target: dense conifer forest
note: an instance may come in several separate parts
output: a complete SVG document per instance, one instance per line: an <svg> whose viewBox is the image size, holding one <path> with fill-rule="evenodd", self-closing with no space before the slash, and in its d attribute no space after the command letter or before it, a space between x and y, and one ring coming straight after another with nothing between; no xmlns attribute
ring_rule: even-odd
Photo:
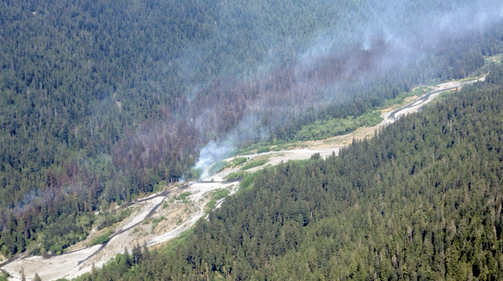
<svg viewBox="0 0 503 281"><path fill-rule="evenodd" d="M164 184L193 176L192 170L202 148L210 141L224 141L229 135L236 136L235 147L242 147L258 141L292 140L303 127L314 122L361 115L419 84L467 77L484 66L484 57L500 53L503 48L503 29L495 10L474 22L458 15L472 15L469 11L484 9L470 1L400 1L393 3L378 1L230 1L208 0L170 1L148 0L143 1L81 0L62 1L2 0L0 4L0 252L8 258L29 249L32 254L49 252L57 254L86 236L98 222L95 212L128 201L157 189ZM99 224L110 224L121 218L112 217ZM498 1L486 0L487 7L499 5Z"/></svg>
<svg viewBox="0 0 503 281"><path fill-rule="evenodd" d="M501 280L503 271L502 187L503 183L503 67L493 67L486 82L463 88L446 100L427 107L422 112L405 117L376 133L374 138L355 142L337 155L322 159L317 154L307 161L290 162L258 172L253 177L253 182L243 181L240 193L228 198L220 208L211 213L208 220L201 219L192 232L173 242L165 250L149 251L136 247L131 254L119 255L101 270L82 276L79 280L341 280L349 279L374 280L420 279L425 280Z"/></svg>

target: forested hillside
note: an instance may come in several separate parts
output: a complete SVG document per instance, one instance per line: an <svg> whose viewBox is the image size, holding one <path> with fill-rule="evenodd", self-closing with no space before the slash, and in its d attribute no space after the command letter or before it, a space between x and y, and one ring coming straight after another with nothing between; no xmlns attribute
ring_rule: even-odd
<svg viewBox="0 0 503 281"><path fill-rule="evenodd" d="M0 245L2 254L8 257L24 251L31 242L32 253L47 252L58 253L85 237L97 219L94 211L128 201L142 194L151 192L161 184L189 177L201 148L210 141L220 142L233 135L238 147L260 140L291 140L302 127L317 120L358 116L418 84L466 77L484 65L483 57L501 52L503 35L498 1L487 0L481 5L467 1L398 1L394 3L378 1L228 1L212 0L168 1L148 0L140 1L82 0L60 1L19 1L3 0L0 4L0 201Z"/></svg>
<svg viewBox="0 0 503 281"><path fill-rule="evenodd" d="M147 252L136 248L131 255L120 255L102 270L83 276L80 280L211 280L217 279L254 280L410 279L461 280L473 278L481 280L499 280L503 271L502 191L503 181L503 87L501 83L502 67L493 68L487 82L467 87L444 101L428 107L420 113L407 116L379 132L372 139L356 142L336 156L320 159L315 154L310 161L290 162L258 172L251 185L245 184L241 192L227 199L221 207L210 214L209 221L199 220L193 232L165 250Z"/></svg>

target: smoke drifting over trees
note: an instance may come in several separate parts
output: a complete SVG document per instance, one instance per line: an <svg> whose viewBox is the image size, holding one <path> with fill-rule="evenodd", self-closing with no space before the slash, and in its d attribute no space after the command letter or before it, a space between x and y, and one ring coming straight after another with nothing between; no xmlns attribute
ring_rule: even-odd
<svg viewBox="0 0 503 281"><path fill-rule="evenodd" d="M62 249L86 236L91 224L77 225L82 216L92 222L94 211L113 202L121 203L154 189L157 183L174 181L188 175L199 159L208 163L226 155L235 148L261 140L290 140L303 126L318 120L360 115L413 86L431 81L464 77L483 66L483 55L492 55L502 51L502 4L497 1L292 1L253 1L195 0L181 1L133 0L15 1L5 0L0 5L0 92L3 97L0 101L0 220L2 252L8 256L24 250L28 242L38 239L36 233L45 233L47 242L38 250ZM65 233L57 233L53 225L71 225Z"/></svg>
<svg viewBox="0 0 503 281"><path fill-rule="evenodd" d="M353 142L351 146L340 150L339 156L332 155L322 160L319 154L306 161L284 163L261 171L253 175L240 192L225 200L220 208L210 213L207 220L200 220L191 232L163 249L153 250L135 266L124 262L129 256L118 256L98 272L82 276L78 280L338 280L399 280L406 279L463 280L470 279L501 280L503 276L503 247L502 193L503 179L503 129L500 125L503 121L503 66L491 67L487 81L464 87L448 99L429 106L419 113L410 115L385 128L374 138Z"/></svg>
<svg viewBox="0 0 503 281"><path fill-rule="evenodd" d="M463 78L483 64L482 55L493 54L502 44L494 41L494 25L502 20L503 5L495 1L476 3L469 1L455 3L404 1L369 1L362 3L351 3L343 15L337 16L337 23L329 24L313 33L311 38L314 42L292 52L296 54L287 58L271 71L237 90L235 84L223 95L234 97L248 91L254 93L252 98L244 96L246 107L243 120L237 122L234 114L230 122L222 112L229 111L234 103L226 104L220 109L218 103L210 106L227 125L236 122L224 144L238 146L254 141L290 138L300 127L317 119L319 112L351 102L355 108L331 110L330 117L344 117L350 115L361 115L366 109L379 105L384 98L394 97L398 92L410 90L412 86L427 83L433 79L456 79ZM207 120L204 133L214 126L215 119L208 120L206 115L190 117L199 120ZM304 119L287 133L279 130L293 125L296 118ZM336 5L327 1L319 5ZM213 91L208 96L213 97Z"/></svg>

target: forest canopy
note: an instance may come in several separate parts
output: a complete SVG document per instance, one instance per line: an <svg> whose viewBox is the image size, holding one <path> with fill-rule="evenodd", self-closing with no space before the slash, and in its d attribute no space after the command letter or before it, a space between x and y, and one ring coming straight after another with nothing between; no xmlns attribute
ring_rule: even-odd
<svg viewBox="0 0 503 281"><path fill-rule="evenodd" d="M0 249L7 258L23 251L34 240L34 252L61 252L70 245L85 238L95 219L94 212L113 203L121 204L153 190L161 184L191 177L191 172L206 144L233 139L236 147L245 146L257 141L292 140L305 125L337 118L358 117L414 86L435 81L465 78L484 66L484 57L502 52L503 42L499 1L486 0L480 5L471 1L306 1L242 1L206 0L172 1L146 0L142 1L82 0L60 1L22 1L2 0L0 12L0 199Z"/></svg>
<svg viewBox="0 0 503 281"><path fill-rule="evenodd" d="M481 280L498 280L503 278L503 230L502 225L503 148L503 86L501 82L503 66L491 68L487 82L465 87L445 100L426 107L422 112L409 115L376 133L374 138L354 142L337 156L333 155L323 159L316 155L307 161L286 163L266 169L255 175L252 187L228 198L220 208L210 213L209 220L201 219L192 231L164 249L144 253L139 262L127 264L130 254L119 255L101 270L83 276L77 280L293 280L385 279L390 280L413 279L458 280L474 278Z"/></svg>

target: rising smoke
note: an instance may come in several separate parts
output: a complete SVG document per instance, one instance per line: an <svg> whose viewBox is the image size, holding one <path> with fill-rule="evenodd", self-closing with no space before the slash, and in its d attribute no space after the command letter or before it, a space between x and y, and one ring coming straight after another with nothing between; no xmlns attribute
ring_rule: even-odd
<svg viewBox="0 0 503 281"><path fill-rule="evenodd" d="M218 141L211 141L200 150L200 158L194 168L203 169L212 163L231 155L234 150L248 140L265 140L269 138L271 128L263 125L262 115L266 112L273 112L275 122L285 122L283 113L296 109L301 110L309 107L336 101L341 102L348 98L344 93L348 83L365 82L390 71L398 72L404 70L412 64L417 66L428 57L432 50L441 46L446 41L459 39L471 34L485 32L487 28L501 21L503 17L503 6L500 1L485 0L483 1L441 1L432 3L417 1L359 1L359 7L343 16L333 17L338 19L337 24L331 24L329 28L322 28L313 35L311 44L302 50L295 50L299 53L293 66L294 80L288 91L278 92L279 95L287 93L292 96L283 100L282 106L271 109L270 95L265 95L255 103L232 131ZM337 72L327 81L312 79L310 75L331 64L338 63ZM265 61L257 69L270 69L271 61ZM307 92L316 92L319 96L303 97ZM330 1L314 1L313 5L318 4L330 4ZM271 49L276 48L274 44L268 43Z"/></svg>

